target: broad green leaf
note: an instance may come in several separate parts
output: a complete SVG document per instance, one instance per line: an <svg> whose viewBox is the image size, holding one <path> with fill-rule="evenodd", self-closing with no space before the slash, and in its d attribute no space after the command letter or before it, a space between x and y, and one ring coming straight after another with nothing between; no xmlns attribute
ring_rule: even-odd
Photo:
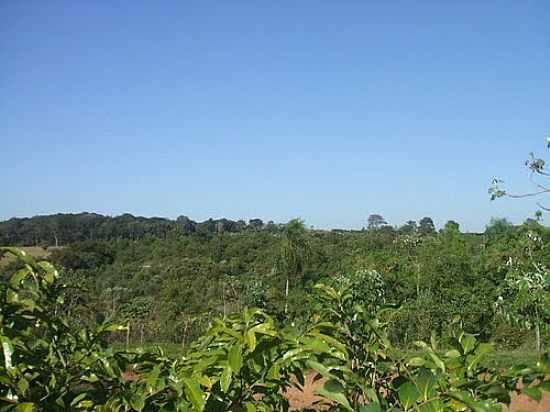
<svg viewBox="0 0 550 412"><path fill-rule="evenodd" d="M142 411L145 406L145 400L144 396L139 393L135 392L131 394L130 403L130 404L132 408L139 412Z"/></svg>
<svg viewBox="0 0 550 412"><path fill-rule="evenodd" d="M403 384L398 388L398 392L399 398L406 411L418 402L417 401L421 395L418 389L412 382L408 381Z"/></svg>
<svg viewBox="0 0 550 412"><path fill-rule="evenodd" d="M23 377L21 377L18 382L17 387L20 394L25 395L27 391L29 388L29 384L28 380Z"/></svg>
<svg viewBox="0 0 550 412"><path fill-rule="evenodd" d="M476 338L474 336L470 335L465 335L462 340L461 342L464 352L464 354L468 354L474 349L477 342Z"/></svg>
<svg viewBox="0 0 550 412"><path fill-rule="evenodd" d="M317 389L316 393L329 399L333 401L342 406L349 411L353 411L350 404L345 395L345 390L341 383L337 381L333 380L328 380L322 388Z"/></svg>
<svg viewBox="0 0 550 412"><path fill-rule="evenodd" d="M15 407L14 411L17 412L33 412L36 410L35 407L34 403L26 402L22 403L20 403Z"/></svg>
<svg viewBox="0 0 550 412"><path fill-rule="evenodd" d="M10 340L6 337L2 336L0 338L2 345L3 352L4 358L5 368L9 371L13 369L12 361L13 347L13 346Z"/></svg>
<svg viewBox="0 0 550 412"><path fill-rule="evenodd" d="M485 356L493 351L493 345L489 343L480 343L473 355L469 356L467 362L467 366L468 370L473 370L478 364Z"/></svg>
<svg viewBox="0 0 550 412"><path fill-rule="evenodd" d="M522 393L523 393L529 397L537 401L540 401L542 397L542 392L539 388L529 387L525 387L522 389Z"/></svg>
<svg viewBox="0 0 550 412"><path fill-rule="evenodd" d="M88 394L85 392L78 395L71 401L70 405L73 406L74 406L84 399Z"/></svg>
<svg viewBox="0 0 550 412"><path fill-rule="evenodd" d="M220 385L222 392L226 393L228 390L230 386L232 378L232 370L230 365L226 365L222 372L220 379Z"/></svg>
<svg viewBox="0 0 550 412"><path fill-rule="evenodd" d="M255 350L256 346L256 337L253 329L250 330L249 329L245 335L245 337L246 343L250 352L252 352Z"/></svg>
<svg viewBox="0 0 550 412"><path fill-rule="evenodd" d="M416 386L420 393L420 397L422 401L426 401L430 398L433 397L434 393L433 388L435 384L437 379L435 375L429 370L425 368L422 368L416 379Z"/></svg>
<svg viewBox="0 0 550 412"><path fill-rule="evenodd" d="M417 367L422 366L425 364L426 360L420 357L414 357L410 359L409 358L408 364L411 366L415 366Z"/></svg>
<svg viewBox="0 0 550 412"><path fill-rule="evenodd" d="M461 354L458 350L454 349L450 350L445 353L445 357L450 358L457 358L461 356Z"/></svg>
<svg viewBox="0 0 550 412"><path fill-rule="evenodd" d="M236 344L230 348L228 356L229 365L230 365L233 372L238 374L242 366L242 356L241 349L240 345Z"/></svg>
<svg viewBox="0 0 550 412"><path fill-rule="evenodd" d="M500 405L492 405L487 401L476 401L469 393L464 391L458 392L451 391L448 394L450 397L459 401L469 408L474 412L500 412Z"/></svg>
<svg viewBox="0 0 550 412"><path fill-rule="evenodd" d="M184 391L188 399L197 411L203 411L205 403L205 399L202 391L198 382L193 379L189 378L184 378L182 379L184 386Z"/></svg>
<svg viewBox="0 0 550 412"><path fill-rule="evenodd" d="M20 283L30 274L30 272L26 267L15 272L12 276L10 280L10 285L14 288L18 288Z"/></svg>

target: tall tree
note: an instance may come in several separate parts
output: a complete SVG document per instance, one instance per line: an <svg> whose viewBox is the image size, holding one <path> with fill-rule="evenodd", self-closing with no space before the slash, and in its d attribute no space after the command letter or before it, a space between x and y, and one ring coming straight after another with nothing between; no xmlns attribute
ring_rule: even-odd
<svg viewBox="0 0 550 412"><path fill-rule="evenodd" d="M419 233L422 235L426 235L435 233L435 226L433 221L432 218L428 217L423 217L419 222Z"/></svg>
<svg viewBox="0 0 550 412"><path fill-rule="evenodd" d="M368 218L368 230L374 230L379 229L384 226L388 224L388 222L379 214L371 214Z"/></svg>
<svg viewBox="0 0 550 412"><path fill-rule="evenodd" d="M309 236L304 223L301 219L292 219L285 227L281 244L280 254L277 263L278 268L280 272L285 274L286 278L285 287L285 304L284 313L288 314L288 297L291 280L297 279L304 271L307 263L310 258L311 251L310 247Z"/></svg>
<svg viewBox="0 0 550 412"><path fill-rule="evenodd" d="M415 234L418 230L418 226L416 222L412 220L409 220L403 225L398 229L398 233L404 235L410 235Z"/></svg>

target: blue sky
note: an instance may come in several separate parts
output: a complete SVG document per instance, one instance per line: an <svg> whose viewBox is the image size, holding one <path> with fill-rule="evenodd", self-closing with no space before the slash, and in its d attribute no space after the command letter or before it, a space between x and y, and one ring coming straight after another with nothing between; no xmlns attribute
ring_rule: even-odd
<svg viewBox="0 0 550 412"><path fill-rule="evenodd" d="M523 162L530 151L544 152L544 137L550 133L550 5L549 1L376 2L372 1L276 1L272 2L234 1L0 2L0 171L5 180L0 203L0 219L58 212L93 211L112 215L123 213L175 217L183 213L197 220L213 217L274 219L281 222L298 215L316 227L361 228L370 213L381 213L392 225L431 215L438 225L455 218L467 230L481 230L491 216L505 216L517 223L532 215L536 208L534 200L490 202L486 191L493 176L500 176L519 191L529 188Z"/></svg>

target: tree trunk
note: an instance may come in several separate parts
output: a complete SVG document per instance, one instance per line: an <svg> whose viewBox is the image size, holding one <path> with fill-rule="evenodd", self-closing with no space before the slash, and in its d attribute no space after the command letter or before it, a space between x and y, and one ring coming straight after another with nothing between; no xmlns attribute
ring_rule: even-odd
<svg viewBox="0 0 550 412"><path fill-rule="evenodd" d="M289 277L288 275L286 279L285 294L285 308L284 310L285 316L288 312L288 303L289 285Z"/></svg>
<svg viewBox="0 0 550 412"><path fill-rule="evenodd" d="M130 339L130 323L129 321L127 325L126 338L126 345L127 349L129 347Z"/></svg>
<svg viewBox="0 0 550 412"><path fill-rule="evenodd" d="M144 325L142 322L140 332L140 346L143 346L144 334Z"/></svg>
<svg viewBox="0 0 550 412"><path fill-rule="evenodd" d="M223 310L223 317L225 320L226 316L226 308L225 291L225 283L223 283L222 286L222 292Z"/></svg>
<svg viewBox="0 0 550 412"><path fill-rule="evenodd" d="M541 354L541 346L540 327L540 323L539 314L537 308L535 308L536 319L535 320L535 326L536 344L536 348L538 357L540 358Z"/></svg>
<svg viewBox="0 0 550 412"><path fill-rule="evenodd" d="M182 350L186 349L185 348L187 336L187 330L188 328L189 320L186 320L184 327L184 329L182 339Z"/></svg>

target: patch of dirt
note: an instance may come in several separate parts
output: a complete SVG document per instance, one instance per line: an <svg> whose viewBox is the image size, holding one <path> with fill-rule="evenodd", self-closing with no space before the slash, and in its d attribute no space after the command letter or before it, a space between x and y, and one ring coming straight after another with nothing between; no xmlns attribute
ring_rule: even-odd
<svg viewBox="0 0 550 412"><path fill-rule="evenodd" d="M314 392L323 385L325 381L323 378L314 382L315 374L310 374L305 377L305 384L301 391L297 388L292 388L287 391L287 397L289 400L291 411L296 411L303 408L320 411L325 410L320 406L314 403L323 399ZM546 412L550 411L550 392L545 392L542 399L539 403L524 395L519 396L516 394L512 394L512 402L509 408L503 408L503 412Z"/></svg>
<svg viewBox="0 0 550 412"><path fill-rule="evenodd" d="M524 395L519 396L516 394L512 394L512 402L509 408L503 408L503 412L518 412L522 411L535 412L546 412L550 411L550 393L545 392L540 402L537 402L528 397Z"/></svg>
<svg viewBox="0 0 550 412"><path fill-rule="evenodd" d="M290 407L290 411L295 411L303 409L324 410L320 405L315 404L323 399L323 398L315 394L316 390L324 385L326 379L322 378L315 381L316 374L312 373L305 376L304 385L301 390L298 388L289 388L286 392L286 396L289 401Z"/></svg>

